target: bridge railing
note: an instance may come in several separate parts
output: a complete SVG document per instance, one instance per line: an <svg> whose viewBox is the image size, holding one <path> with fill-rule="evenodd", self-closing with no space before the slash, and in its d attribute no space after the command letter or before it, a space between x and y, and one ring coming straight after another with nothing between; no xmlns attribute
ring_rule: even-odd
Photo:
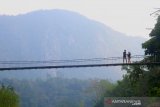
<svg viewBox="0 0 160 107"><path fill-rule="evenodd" d="M108 57L104 58L94 58L82 59L78 59L62 60L51 60L35 61L0 61L0 67L18 67L16 66L20 67L35 66L50 66L65 65L78 65L93 64L112 64L123 63L123 57ZM133 55L135 56L131 56L131 63L137 62L142 60L148 56L142 55Z"/></svg>

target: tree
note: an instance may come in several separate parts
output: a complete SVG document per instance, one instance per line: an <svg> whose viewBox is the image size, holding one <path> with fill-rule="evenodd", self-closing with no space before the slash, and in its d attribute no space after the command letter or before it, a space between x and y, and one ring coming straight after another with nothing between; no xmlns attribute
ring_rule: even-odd
<svg viewBox="0 0 160 107"><path fill-rule="evenodd" d="M149 60L154 59L156 61L160 61L160 16L158 16L157 21L157 23L156 23L154 28L149 35L150 35L151 39L142 44L142 48L146 49L145 50L145 54L147 55L151 55L149 58Z"/></svg>
<svg viewBox="0 0 160 107"><path fill-rule="evenodd" d="M157 62L160 62L160 16L159 15L157 19L157 23L156 23L154 28L151 32L150 35L151 39L142 44L142 46L145 50L146 55L151 55L147 58L143 60L146 61L146 60L150 61L154 61L153 60ZM160 79L160 67L158 66L148 66L149 71L148 75L149 74L148 78L149 88L150 89L149 94L151 96L160 96L160 85L159 87Z"/></svg>
<svg viewBox="0 0 160 107"><path fill-rule="evenodd" d="M110 96L117 97L156 97L160 97L160 67L152 65L153 66L142 66L139 65L135 66L123 66L122 69L127 71L127 73L123 76L123 80L118 81L117 83L118 83L116 87L114 88L110 94L106 94L105 96L112 97ZM150 62L154 61L159 62L160 60L160 16L158 16L157 21L154 28L151 32L150 35L151 39L142 44L142 48L146 49L145 50L145 55L147 55L147 57L140 62ZM102 107L103 105L103 99L100 101L99 101L95 107Z"/></svg>

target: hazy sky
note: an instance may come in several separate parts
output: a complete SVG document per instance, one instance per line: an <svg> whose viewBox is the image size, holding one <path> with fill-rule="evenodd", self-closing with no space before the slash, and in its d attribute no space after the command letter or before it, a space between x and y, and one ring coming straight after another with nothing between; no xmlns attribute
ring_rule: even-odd
<svg viewBox="0 0 160 107"><path fill-rule="evenodd" d="M0 14L10 14L8 15L15 14L19 14L37 10L46 9L64 9L74 11L86 16L89 18L96 20L105 24L120 32L125 33L129 35L135 36L139 36L148 37L149 30L146 30L146 28L153 28L154 24L155 24L156 18L152 16L149 14L157 10L153 8L160 8L160 0L0 0Z"/></svg>

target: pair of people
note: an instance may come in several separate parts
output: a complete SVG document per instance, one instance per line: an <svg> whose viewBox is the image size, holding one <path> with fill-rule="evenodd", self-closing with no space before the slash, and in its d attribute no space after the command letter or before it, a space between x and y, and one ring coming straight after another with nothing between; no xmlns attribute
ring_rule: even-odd
<svg viewBox="0 0 160 107"><path fill-rule="evenodd" d="M128 58L128 63L131 63L131 54L132 53L128 52L128 55L125 49L124 51L123 54L123 63L126 62L127 64L127 60Z"/></svg>

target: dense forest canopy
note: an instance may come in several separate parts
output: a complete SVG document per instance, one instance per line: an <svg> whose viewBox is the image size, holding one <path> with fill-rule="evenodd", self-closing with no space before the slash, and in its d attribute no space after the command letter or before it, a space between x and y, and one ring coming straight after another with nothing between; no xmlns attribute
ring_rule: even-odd
<svg viewBox="0 0 160 107"><path fill-rule="evenodd" d="M92 107L98 102L100 97L104 94L106 90L112 90L114 86L115 85L107 80L105 80L93 79L89 80L69 79L53 77L48 77L45 81L44 79L30 80L25 80L9 79L5 79L1 80L1 82L7 85L8 84L12 86L14 86L14 90L16 90L17 94L15 95L18 95L20 99L20 107ZM9 107L7 106L0 106L1 107ZM0 101L4 101L1 99L0 99ZM12 106L15 107L19 107L17 106ZM11 100L14 101L16 100ZM1 89L0 91L1 93ZM1 94L0 97L1 98Z"/></svg>

